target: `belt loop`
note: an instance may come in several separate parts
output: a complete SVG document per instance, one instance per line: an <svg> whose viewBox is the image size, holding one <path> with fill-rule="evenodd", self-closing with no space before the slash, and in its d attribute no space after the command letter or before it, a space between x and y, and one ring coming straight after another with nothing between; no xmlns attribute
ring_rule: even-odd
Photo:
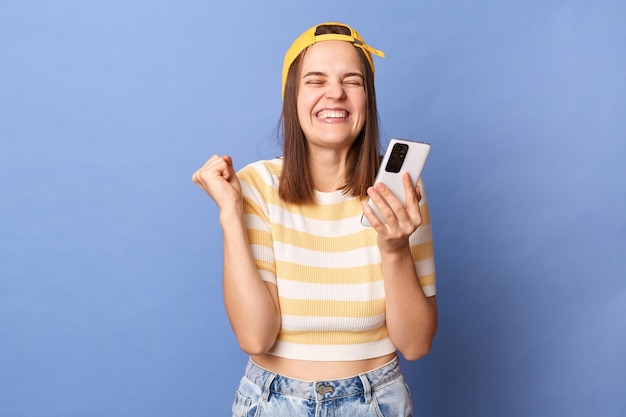
<svg viewBox="0 0 626 417"><path fill-rule="evenodd" d="M364 393L363 393L365 401L366 404L370 404L372 400L372 396L371 387L370 383L365 374L358 374L359 378L360 378L363 385L363 387Z"/></svg>
<svg viewBox="0 0 626 417"><path fill-rule="evenodd" d="M269 400L270 392L271 385L277 375L276 373L268 372L268 376L264 383L263 390L263 392L261 396L261 401L266 402Z"/></svg>

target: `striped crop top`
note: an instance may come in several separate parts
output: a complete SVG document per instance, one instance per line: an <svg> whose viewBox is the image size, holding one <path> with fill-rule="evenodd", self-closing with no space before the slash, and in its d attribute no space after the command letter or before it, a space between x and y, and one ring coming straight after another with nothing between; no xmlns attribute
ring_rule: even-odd
<svg viewBox="0 0 626 417"><path fill-rule="evenodd" d="M262 279L277 285L282 323L277 339L269 354L299 360L347 361L374 358L396 351L388 335L385 320L385 298L380 255L376 242L376 231L360 224L362 211L359 198L346 195L342 191L328 192L316 192L316 205L298 205L287 203L278 197L278 186L282 165L282 158L251 163L238 172L244 196L244 216L254 261ZM411 251L421 286L427 296L435 295L435 276L431 228L426 199L422 188L421 209L424 222L410 238Z"/></svg>

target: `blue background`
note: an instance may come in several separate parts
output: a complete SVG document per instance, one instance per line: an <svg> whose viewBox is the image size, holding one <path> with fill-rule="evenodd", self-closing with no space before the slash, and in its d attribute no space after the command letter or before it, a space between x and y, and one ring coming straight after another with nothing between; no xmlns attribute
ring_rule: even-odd
<svg viewBox="0 0 626 417"><path fill-rule="evenodd" d="M232 154L236 167L281 153L275 139L280 107L280 73L283 54L292 40L306 28L329 19L353 24L371 45L386 52L386 59L376 59L379 104L384 140L397 136L429 141L434 146L425 174L435 235L440 328L430 355L416 363L402 362L420 416L623 416L626 411L626 29L626 3L620 0L576 1L425 1L296 2L292 1L228 2L142 0L74 1L3 0L0 6L0 417L94 416L229 416L233 392L246 364L228 325L221 296L221 235L215 204L191 182L191 174L212 154Z"/></svg>

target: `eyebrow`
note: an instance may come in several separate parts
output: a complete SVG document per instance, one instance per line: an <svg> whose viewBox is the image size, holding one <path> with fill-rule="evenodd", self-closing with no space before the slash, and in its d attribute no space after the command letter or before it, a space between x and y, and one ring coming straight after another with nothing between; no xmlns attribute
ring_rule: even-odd
<svg viewBox="0 0 626 417"><path fill-rule="evenodd" d="M305 78L311 76L327 76L327 74L323 72L319 71L312 71L303 75L302 78ZM356 72L352 72L341 75L344 79L349 77L356 76L362 79L364 79L364 75L360 73Z"/></svg>

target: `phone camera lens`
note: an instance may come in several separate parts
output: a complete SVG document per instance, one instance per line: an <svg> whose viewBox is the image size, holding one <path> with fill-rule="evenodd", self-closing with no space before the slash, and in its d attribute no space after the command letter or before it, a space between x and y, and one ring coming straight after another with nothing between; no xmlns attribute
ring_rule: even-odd
<svg viewBox="0 0 626 417"><path fill-rule="evenodd" d="M403 164L408 149L408 145L401 143L396 143L393 147L389 159L385 168L386 171L395 173L399 172Z"/></svg>

